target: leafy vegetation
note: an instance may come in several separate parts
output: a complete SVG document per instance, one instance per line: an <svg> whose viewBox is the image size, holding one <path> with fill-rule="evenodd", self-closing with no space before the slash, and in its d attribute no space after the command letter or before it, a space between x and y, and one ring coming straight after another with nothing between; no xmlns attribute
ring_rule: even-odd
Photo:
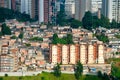
<svg viewBox="0 0 120 80"><path fill-rule="evenodd" d="M67 34L67 36L62 38L59 38L57 34L55 33L53 36L52 40L52 44L73 44L74 42L73 43L73 38L72 34Z"/></svg>
<svg viewBox="0 0 120 80"><path fill-rule="evenodd" d="M58 78L53 75L55 74L45 72L36 76L25 76L21 77L23 76L17 77L12 76L10 77L11 76L5 77L0 77L0 80L11 80L9 79L13 80L76 80L73 74L61 74L60 78L58 79ZM86 76L80 76L82 77L78 80L104 80L99 78L96 76L88 75Z"/></svg>
<svg viewBox="0 0 120 80"><path fill-rule="evenodd" d="M24 35L23 32L21 32L18 37L18 38L23 39Z"/></svg>
<svg viewBox="0 0 120 80"><path fill-rule="evenodd" d="M97 16L92 16L92 13L89 11L87 11L84 16L82 20L83 29L84 28L90 30L91 30L100 26L102 27L109 28L110 28L110 23L108 18L102 15L101 16L100 20Z"/></svg>
<svg viewBox="0 0 120 80"><path fill-rule="evenodd" d="M86 12L82 20L83 27L86 29L91 30L92 28L92 14L89 10L88 12Z"/></svg>
<svg viewBox="0 0 120 80"><path fill-rule="evenodd" d="M57 23L56 21L57 25L63 26L67 25L67 21L65 12L62 10L63 11L59 11L57 15L57 21L56 19Z"/></svg>
<svg viewBox="0 0 120 80"><path fill-rule="evenodd" d="M78 21L80 20L74 20L76 19L72 18L68 20L71 27L74 28L80 28L78 27L82 26L82 22Z"/></svg>
<svg viewBox="0 0 120 80"><path fill-rule="evenodd" d="M99 34L101 35L96 35L97 39L104 42L104 43L108 43L109 41L108 37L103 34Z"/></svg>
<svg viewBox="0 0 120 80"><path fill-rule="evenodd" d="M111 74L116 77L120 79L120 58L111 58L105 61L110 64L111 62L112 67Z"/></svg>
<svg viewBox="0 0 120 80"><path fill-rule="evenodd" d="M99 78L103 78L101 77L103 76L101 71L98 71L97 74Z"/></svg>
<svg viewBox="0 0 120 80"><path fill-rule="evenodd" d="M110 80L109 77L110 76L105 73L101 74L103 73L100 71L98 71L97 75L99 75L97 76L103 80Z"/></svg>
<svg viewBox="0 0 120 80"><path fill-rule="evenodd" d="M18 37L14 36L11 36L11 39L16 39Z"/></svg>
<svg viewBox="0 0 120 80"><path fill-rule="evenodd" d="M26 43L25 46L30 47L31 45L32 44Z"/></svg>
<svg viewBox="0 0 120 80"><path fill-rule="evenodd" d="M58 64L54 67L54 73L53 71L54 75L55 76L59 78L61 75L61 69L60 64L56 63Z"/></svg>
<svg viewBox="0 0 120 80"><path fill-rule="evenodd" d="M19 21L23 22L30 21L34 21L34 20L30 18L30 16L24 13L20 13L20 12L9 9L0 7L0 22L3 22L7 19L17 19Z"/></svg>
<svg viewBox="0 0 120 80"><path fill-rule="evenodd" d="M112 62L116 62L114 63L119 62L120 62L120 58L110 58L106 60L106 63L110 64Z"/></svg>
<svg viewBox="0 0 120 80"><path fill-rule="evenodd" d="M115 37L119 39L120 39L120 35L118 34L116 34Z"/></svg>
<svg viewBox="0 0 120 80"><path fill-rule="evenodd" d="M117 64L112 65L112 72L111 70L112 75L120 79L120 61L119 63L115 63Z"/></svg>
<svg viewBox="0 0 120 80"><path fill-rule="evenodd" d="M43 38L39 37L33 37L28 40L32 41L43 41Z"/></svg>
<svg viewBox="0 0 120 80"><path fill-rule="evenodd" d="M99 27L99 26L107 28L118 28L120 25L119 23L118 23L114 20L110 23L108 18L102 15L101 16L100 20L97 16L93 16L91 12L89 11L86 12L82 20L82 22L78 21L80 20L76 20L73 18L69 18L67 19L66 15L64 11L65 10L60 10L62 11L58 12L57 17L57 22L56 20L57 25L63 26L67 26L66 25L73 27L71 28L77 28L81 26L86 29L91 30Z"/></svg>
<svg viewBox="0 0 120 80"><path fill-rule="evenodd" d="M71 26L73 28L77 28L81 26L83 24L78 20L74 20L76 19L69 17L68 19L65 12L65 6L63 5L64 4L64 0L63 1L63 4L62 3L61 6L60 10L57 14L56 19L56 24L60 26Z"/></svg>
<svg viewBox="0 0 120 80"><path fill-rule="evenodd" d="M1 31L1 35L11 35L11 30L5 23L1 25L3 26L0 27L2 27Z"/></svg>
<svg viewBox="0 0 120 80"><path fill-rule="evenodd" d="M77 62L75 69L75 76L76 80L79 80L82 75L83 71L83 65L79 62L81 61Z"/></svg>

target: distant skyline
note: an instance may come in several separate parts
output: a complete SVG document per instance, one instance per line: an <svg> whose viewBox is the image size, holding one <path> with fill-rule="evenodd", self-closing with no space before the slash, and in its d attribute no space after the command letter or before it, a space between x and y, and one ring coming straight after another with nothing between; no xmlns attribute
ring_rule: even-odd
<svg viewBox="0 0 120 80"><path fill-rule="evenodd" d="M51 22L49 23L54 23L55 25L56 21L56 16L61 7L60 8L60 4L64 1L60 0L59 1L57 0L7 0L9 1L5 0L0 0L0 6L3 7L19 11L19 12L29 14L31 18L35 18L35 19L39 20L39 23L45 22L46 23ZM98 12L101 14L102 14L110 19L110 23L112 20L112 19L117 20L115 21L120 22L120 16L119 18L120 13L119 4L120 4L120 0L65 0L64 7L65 5L65 12L68 18L70 18L71 17L81 21L86 11L90 11L92 14L97 16Z"/></svg>

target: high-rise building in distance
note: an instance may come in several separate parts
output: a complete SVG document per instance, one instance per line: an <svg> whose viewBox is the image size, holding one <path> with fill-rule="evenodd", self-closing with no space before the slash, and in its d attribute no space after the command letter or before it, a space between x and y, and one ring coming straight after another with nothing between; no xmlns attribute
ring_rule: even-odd
<svg viewBox="0 0 120 80"><path fill-rule="evenodd" d="M91 11L91 0L75 0L75 19L76 19L81 21L84 16L85 12L90 11Z"/></svg>
<svg viewBox="0 0 120 80"><path fill-rule="evenodd" d="M110 23L113 19L116 20L118 22L120 22L120 0L102 0L102 4L103 2L102 7L102 14L110 19Z"/></svg>
<svg viewBox="0 0 120 80"><path fill-rule="evenodd" d="M91 12L94 14L98 12L98 10L102 8L102 0L91 0Z"/></svg>
<svg viewBox="0 0 120 80"><path fill-rule="evenodd" d="M65 0L65 12L68 17L73 17L74 19L75 11L75 0Z"/></svg>

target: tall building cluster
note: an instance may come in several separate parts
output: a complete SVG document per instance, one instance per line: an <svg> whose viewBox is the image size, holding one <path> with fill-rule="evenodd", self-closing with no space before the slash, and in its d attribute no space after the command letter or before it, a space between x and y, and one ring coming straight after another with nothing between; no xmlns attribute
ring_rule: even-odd
<svg viewBox="0 0 120 80"><path fill-rule="evenodd" d="M79 43L81 44L66 45L59 45L61 44L55 45L50 45L50 62L53 64L59 63L64 64L75 64L79 61L83 64L98 64L96 63L101 64L105 63L104 62L104 46L103 44L99 44L95 43L94 44L90 43Z"/></svg>
<svg viewBox="0 0 120 80"><path fill-rule="evenodd" d="M34 18L39 20L39 23L45 22L46 23L51 23L56 24L56 16L58 12L58 10L59 12L61 8L62 10L64 5L65 12L68 18L70 18L71 17L81 21L86 11L91 11L93 15L98 15L100 18L100 14L102 14L110 19L111 22L113 19L117 21L118 22L120 22L120 16L119 18L120 10L119 8L120 4L120 0L0 0L0 7L3 7L19 11L19 12L29 14L31 18Z"/></svg>
<svg viewBox="0 0 120 80"><path fill-rule="evenodd" d="M110 19L111 22L113 19L117 21L118 22L120 22L120 15L119 17L120 13L120 0L102 0L103 3L102 8L103 12L102 10L103 15L104 15Z"/></svg>

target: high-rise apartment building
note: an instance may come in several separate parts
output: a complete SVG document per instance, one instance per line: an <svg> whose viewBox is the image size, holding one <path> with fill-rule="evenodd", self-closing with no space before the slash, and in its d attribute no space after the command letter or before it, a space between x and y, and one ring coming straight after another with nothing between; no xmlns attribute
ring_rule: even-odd
<svg viewBox="0 0 120 80"><path fill-rule="evenodd" d="M53 64L59 63L66 64L76 64L77 61L79 61L83 64L103 64L104 62L104 46L103 44L93 43L95 44L91 43L79 43L81 44L66 45L57 44L59 45L52 45L51 43L50 48L50 62Z"/></svg>
<svg viewBox="0 0 120 80"><path fill-rule="evenodd" d="M44 22L47 23L48 23L49 17L49 0L44 0L44 16L45 14L44 18Z"/></svg>
<svg viewBox="0 0 120 80"><path fill-rule="evenodd" d="M15 10L20 12L21 10L21 0L16 0Z"/></svg>
<svg viewBox="0 0 120 80"><path fill-rule="evenodd" d="M45 22L44 21L44 0L39 0L39 23Z"/></svg>
<svg viewBox="0 0 120 80"><path fill-rule="evenodd" d="M11 0L11 9L16 10L16 0Z"/></svg>
<svg viewBox="0 0 120 80"><path fill-rule="evenodd" d="M39 0L39 23L45 22L43 23L48 23L49 19L49 0Z"/></svg>
<svg viewBox="0 0 120 80"><path fill-rule="evenodd" d="M4 7L5 5L5 1L4 0L0 0L0 7Z"/></svg>
<svg viewBox="0 0 120 80"><path fill-rule="evenodd" d="M53 0L49 0L49 22L55 25L56 23L56 17L58 9L60 10L60 7L61 1Z"/></svg>
<svg viewBox="0 0 120 80"><path fill-rule="evenodd" d="M11 9L11 3L12 5L11 0L0 0L0 7L8 8Z"/></svg>
<svg viewBox="0 0 120 80"><path fill-rule="evenodd" d="M91 0L75 0L75 19L76 19L81 21L84 16L85 12L90 11L91 11Z"/></svg>
<svg viewBox="0 0 120 80"><path fill-rule="evenodd" d="M102 14L110 19L110 23L112 20L112 19L117 20L115 21L120 22L120 0L102 0L102 4L103 2L102 7Z"/></svg>
<svg viewBox="0 0 120 80"><path fill-rule="evenodd" d="M32 11L31 6L32 8L31 3L33 1L29 0L21 0L21 13L25 13L30 15L31 17L31 9Z"/></svg>
<svg viewBox="0 0 120 80"><path fill-rule="evenodd" d="M93 14L98 12L98 10L102 8L102 0L91 0L91 11Z"/></svg>
<svg viewBox="0 0 120 80"><path fill-rule="evenodd" d="M74 17L75 13L75 0L65 0L65 11L67 16L70 17Z"/></svg>

